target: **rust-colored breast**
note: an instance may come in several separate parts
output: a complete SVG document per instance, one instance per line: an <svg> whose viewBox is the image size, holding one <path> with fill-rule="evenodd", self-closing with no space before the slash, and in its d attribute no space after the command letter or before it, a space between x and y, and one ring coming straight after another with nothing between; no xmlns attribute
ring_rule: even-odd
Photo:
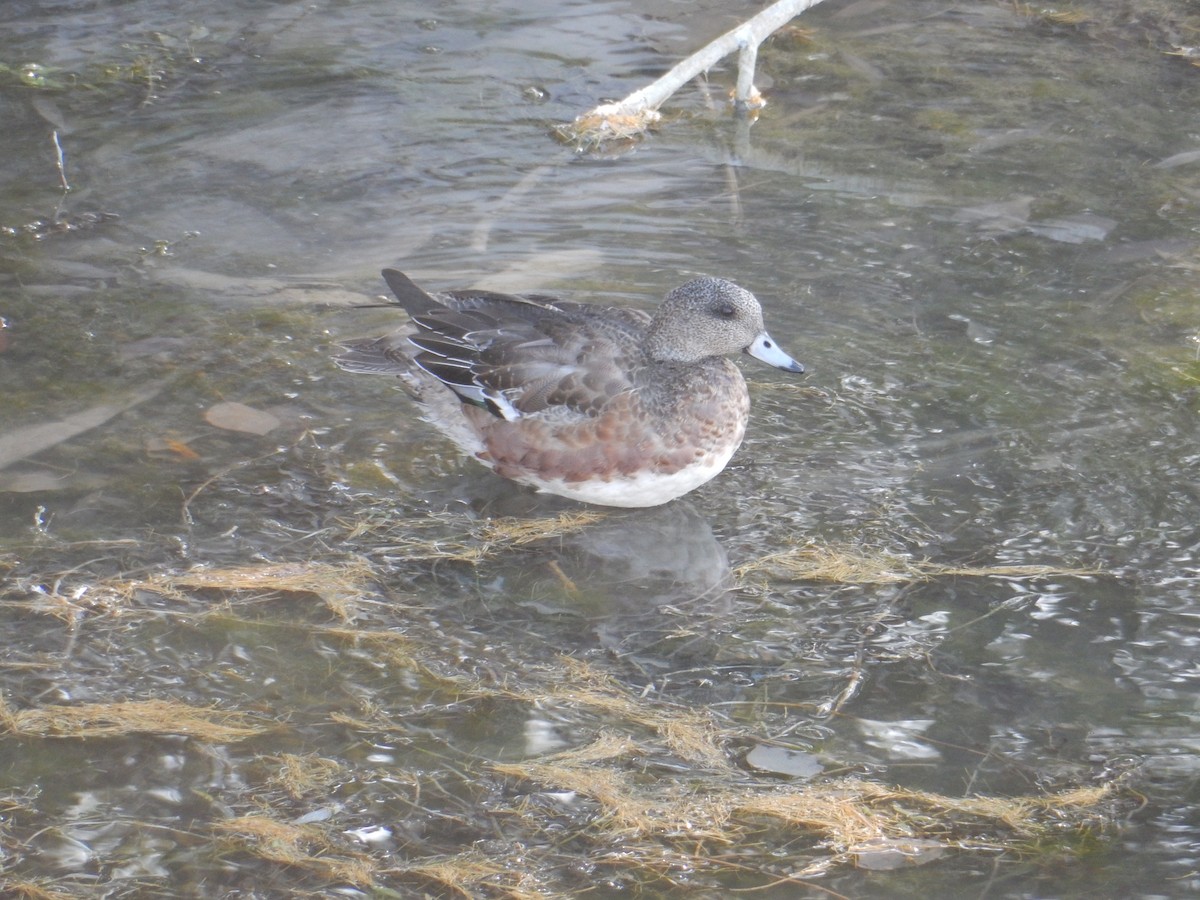
<svg viewBox="0 0 1200 900"><path fill-rule="evenodd" d="M741 373L730 360L712 359L699 366L665 367L647 373L641 385L610 398L589 417L570 422L556 421L554 416L526 416L507 422L474 407L462 408L486 448L480 457L504 477L535 484L544 479L573 483L633 478L646 474L670 476L693 466L710 466L729 457L743 439L750 403Z"/></svg>

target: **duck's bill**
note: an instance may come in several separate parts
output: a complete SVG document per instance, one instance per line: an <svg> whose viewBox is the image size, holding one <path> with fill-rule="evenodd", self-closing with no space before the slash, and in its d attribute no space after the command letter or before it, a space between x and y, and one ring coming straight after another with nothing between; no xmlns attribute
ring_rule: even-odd
<svg viewBox="0 0 1200 900"><path fill-rule="evenodd" d="M799 373L804 372L804 367L793 359L778 346L766 332L762 332L744 351L757 359L774 367L787 371Z"/></svg>

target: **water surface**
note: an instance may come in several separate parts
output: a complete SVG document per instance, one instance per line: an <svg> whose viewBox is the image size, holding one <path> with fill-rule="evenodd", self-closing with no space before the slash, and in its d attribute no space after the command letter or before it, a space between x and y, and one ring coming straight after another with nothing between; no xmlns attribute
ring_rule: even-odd
<svg viewBox="0 0 1200 900"><path fill-rule="evenodd" d="M722 894L732 884L775 896L1186 897L1196 892L1197 613L1200 162L1196 161L1200 71L1175 54L1188 25L1165 6L1131 22L1113 5L1076 22L1008 4L823 3L762 49L759 81L770 103L752 128L726 114L727 69L672 99L663 127L632 147L580 154L550 131L600 101L626 95L749 12L720 3L222 3L183 13L157 0L5 5L0 190L0 423L0 563L6 575L4 699L13 711L166 698L285 723L246 740L176 736L168 728L90 739L7 736L0 746L14 838L3 877L81 895L410 891L452 892L422 867L467 853L521 861L529 890ZM394 328L392 311L349 309L382 293L383 265L398 265L434 289L486 285L647 306L694 273L723 274L761 297L772 333L811 373L799 381L747 360L755 408L747 442L725 474L690 497L659 510L558 520L565 534L529 543L487 531L490 522L575 515L582 507L530 495L457 458L386 381L348 377L328 363L336 340ZM651 708L701 710L730 730L725 759L750 782L793 783L743 762L752 748L784 745L826 773L954 797L1018 797L1105 783L1118 788L1091 824L1064 812L1064 847L988 841L893 871L827 849L803 830L776 836L780 868L629 874L587 845L555 841L595 812L583 800L496 774L492 766L586 746L609 728L642 742L644 781L652 788L703 781L705 766L614 705L528 700L572 676L563 653ZM276 820L323 828L308 855L371 861L371 877L220 843L265 808ZM760 561L796 547L841 551L901 574L828 581ZM261 435L213 424L213 407L235 402L278 422ZM330 778L299 789L278 777L289 759L330 760ZM502 811L546 803L545 833L531 836ZM467 889L482 896L513 888L495 872ZM212 585L170 579L213 569L227 574ZM812 862L812 889L781 882ZM312 587L334 566L349 588Z"/></svg>

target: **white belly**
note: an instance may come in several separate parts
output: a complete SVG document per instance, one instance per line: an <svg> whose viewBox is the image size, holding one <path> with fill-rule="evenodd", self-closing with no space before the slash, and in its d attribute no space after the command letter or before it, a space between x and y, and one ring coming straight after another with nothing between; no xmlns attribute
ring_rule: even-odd
<svg viewBox="0 0 1200 900"><path fill-rule="evenodd" d="M568 482L556 479L528 479L527 482L542 491L584 502L607 506L633 508L657 506L678 498L710 480L723 470L734 452L732 448L728 453L716 455L669 475L648 473L625 477L615 477L608 481Z"/></svg>

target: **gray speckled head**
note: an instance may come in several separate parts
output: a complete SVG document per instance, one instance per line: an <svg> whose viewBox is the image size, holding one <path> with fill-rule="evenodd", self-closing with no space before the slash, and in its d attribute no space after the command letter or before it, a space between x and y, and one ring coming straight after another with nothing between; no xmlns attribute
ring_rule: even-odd
<svg viewBox="0 0 1200 900"><path fill-rule="evenodd" d="M733 283L719 278L703 277L689 281L669 293L648 327L644 343L645 350L653 360L665 362L692 363L704 358L746 350L770 365L791 371L803 371L801 367L774 345L764 327L761 307L753 294Z"/></svg>

